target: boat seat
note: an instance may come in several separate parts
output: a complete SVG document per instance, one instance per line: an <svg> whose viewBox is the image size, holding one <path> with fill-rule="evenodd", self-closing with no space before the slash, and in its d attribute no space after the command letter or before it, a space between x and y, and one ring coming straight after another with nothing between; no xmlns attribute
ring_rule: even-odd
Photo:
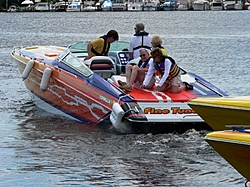
<svg viewBox="0 0 250 187"><path fill-rule="evenodd" d="M116 66L114 62L110 57L104 56L95 56L88 60L85 60L84 63L95 73L96 73L105 79L109 78L117 73L116 68Z"/></svg>

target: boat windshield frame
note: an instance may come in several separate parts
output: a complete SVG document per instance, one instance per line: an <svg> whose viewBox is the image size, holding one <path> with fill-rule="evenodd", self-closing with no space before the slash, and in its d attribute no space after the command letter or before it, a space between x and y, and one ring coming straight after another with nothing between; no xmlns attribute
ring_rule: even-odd
<svg viewBox="0 0 250 187"><path fill-rule="evenodd" d="M71 52L69 49L66 49L65 51L61 53L58 57L59 62L60 62L66 65L72 69L76 71L82 75L86 77L88 77L92 75L93 73L94 72L90 69L83 63L73 54Z"/></svg>

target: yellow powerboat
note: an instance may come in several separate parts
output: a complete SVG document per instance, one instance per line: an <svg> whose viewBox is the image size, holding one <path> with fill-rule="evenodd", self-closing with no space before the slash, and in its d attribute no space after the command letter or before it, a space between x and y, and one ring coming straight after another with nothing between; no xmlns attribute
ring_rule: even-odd
<svg viewBox="0 0 250 187"><path fill-rule="evenodd" d="M243 176L249 181L250 181L250 130L245 130L242 128L236 128L235 130L217 131L209 133L206 135L205 140L230 164Z"/></svg>
<svg viewBox="0 0 250 187"><path fill-rule="evenodd" d="M214 98L210 97L204 98L198 98L190 100L188 104L213 130L218 131L224 130L231 129L231 126L235 126L235 125L243 127L248 127L248 125L250 129L250 96L243 96L239 97L226 97Z"/></svg>

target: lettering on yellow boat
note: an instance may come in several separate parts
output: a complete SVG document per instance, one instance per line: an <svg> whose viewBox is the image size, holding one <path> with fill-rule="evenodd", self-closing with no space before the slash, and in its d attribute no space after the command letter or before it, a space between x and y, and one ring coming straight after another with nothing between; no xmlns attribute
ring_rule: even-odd
<svg viewBox="0 0 250 187"><path fill-rule="evenodd" d="M194 110L190 109L182 109L179 107L173 107L170 109L158 109L149 107L144 109L144 114L196 114L196 112Z"/></svg>

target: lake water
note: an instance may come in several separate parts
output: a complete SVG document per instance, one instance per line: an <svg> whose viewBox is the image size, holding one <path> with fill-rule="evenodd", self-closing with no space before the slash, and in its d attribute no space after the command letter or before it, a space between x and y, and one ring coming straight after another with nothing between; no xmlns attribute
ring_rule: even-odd
<svg viewBox="0 0 250 187"><path fill-rule="evenodd" d="M153 35L160 35L163 39L163 45L171 56L185 69L196 73L211 82L230 95L249 95L250 91L250 62L250 40L249 23L250 11L210 11L202 12L186 11L158 12L78 12L74 13L64 12L38 13L0 13L0 102L0 186L158 186L243 186L246 180L208 145L204 140L207 131L200 131L190 130L182 134L136 134L122 135L79 123L52 115L35 107L21 79L17 68L10 55L12 48L16 46L45 45L55 45L64 46L82 40L92 40L106 33L111 29L118 30L121 40L128 41L134 32L134 25L138 22L144 22L147 31Z"/></svg>

